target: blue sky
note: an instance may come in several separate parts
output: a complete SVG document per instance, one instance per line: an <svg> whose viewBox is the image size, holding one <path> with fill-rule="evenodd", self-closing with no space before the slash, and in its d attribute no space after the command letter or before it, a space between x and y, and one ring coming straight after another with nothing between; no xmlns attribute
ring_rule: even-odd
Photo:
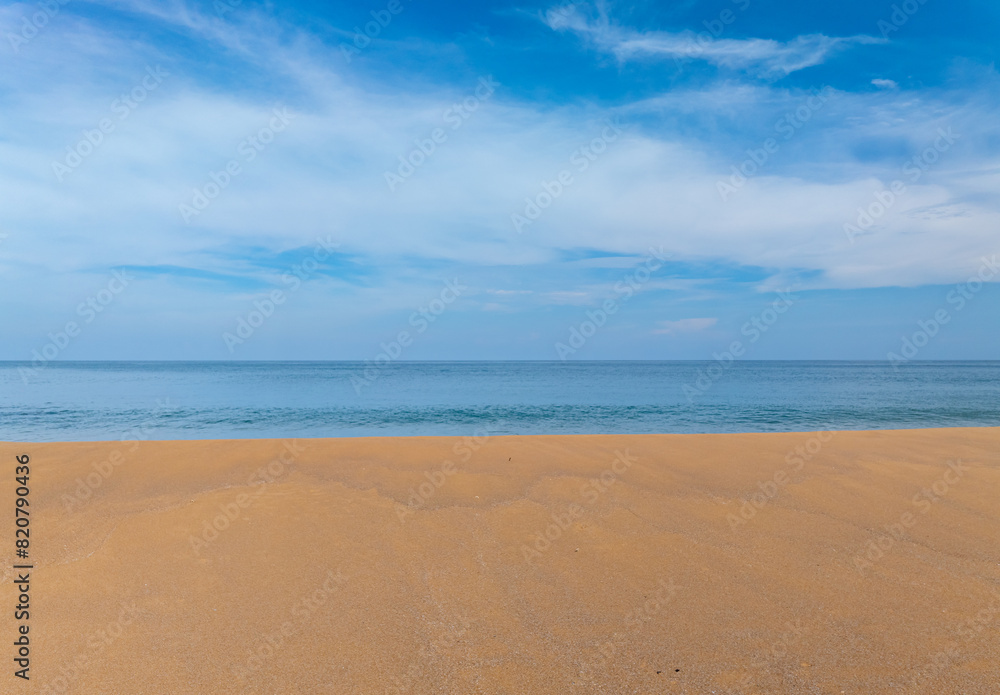
<svg viewBox="0 0 1000 695"><path fill-rule="evenodd" d="M0 5L0 359L374 359L407 331L399 359L556 359L575 331L595 326L570 359L709 359L739 339L755 359L884 359L920 331L931 332L917 359L1000 359L995 255L1000 254L1000 80L996 68L1000 4L980 1L798 3L756 0L659 3L433 2L422 0L299 3L53 0ZM752 344L745 328L777 301L781 290L795 298Z"/></svg>

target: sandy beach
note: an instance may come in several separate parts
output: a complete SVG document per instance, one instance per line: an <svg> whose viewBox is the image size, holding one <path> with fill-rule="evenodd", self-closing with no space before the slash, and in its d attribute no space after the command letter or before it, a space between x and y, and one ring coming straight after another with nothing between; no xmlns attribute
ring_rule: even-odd
<svg viewBox="0 0 1000 695"><path fill-rule="evenodd" d="M390 438L37 444L0 444L5 470L0 495L13 508L15 455L30 455L31 555L31 682L5 675L5 692L142 693L996 693L1000 677L1000 428L785 434ZM12 669L14 525L9 517L3 551L4 662Z"/></svg>

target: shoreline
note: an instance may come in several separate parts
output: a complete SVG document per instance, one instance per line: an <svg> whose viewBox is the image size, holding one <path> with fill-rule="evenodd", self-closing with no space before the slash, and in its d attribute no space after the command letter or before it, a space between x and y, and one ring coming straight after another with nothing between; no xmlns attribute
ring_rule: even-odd
<svg viewBox="0 0 1000 695"><path fill-rule="evenodd" d="M845 433L896 433L968 430L1000 430L1000 425L990 426L977 426L957 425L936 427L841 429L815 429L768 431L714 432L606 433L488 434L490 439L511 438L543 438L632 437L737 437L814 434L820 432ZM474 434L463 433L452 435L368 435L325 437L309 437L305 436L228 438L224 437L165 439L115 439L38 441L0 440L0 446L98 445L131 444L137 442L141 444L209 443L218 442L269 442L295 440L314 442L372 440L450 440L473 436Z"/></svg>

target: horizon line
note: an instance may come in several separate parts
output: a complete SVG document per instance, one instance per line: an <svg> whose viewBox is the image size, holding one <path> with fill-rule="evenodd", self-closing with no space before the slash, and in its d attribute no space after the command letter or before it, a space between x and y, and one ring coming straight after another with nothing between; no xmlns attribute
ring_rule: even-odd
<svg viewBox="0 0 1000 695"><path fill-rule="evenodd" d="M141 364L161 364L165 363L186 364L216 363L221 364L332 364L339 363L362 364L374 361L370 358L362 359L161 359L104 359L52 360L45 363L46 367L54 365L130 363ZM491 363L585 364L592 363L696 363L718 361L713 359L623 359L564 360L552 359L457 359L391 360L380 366L388 366L392 364ZM870 363L874 364L889 363L888 359L859 359L776 358L772 359L736 359L733 363L790 362L859 363ZM936 359L908 360L905 364L950 363L981 363L1000 362L1000 358L993 359ZM33 364L32 360L0 360L0 365Z"/></svg>

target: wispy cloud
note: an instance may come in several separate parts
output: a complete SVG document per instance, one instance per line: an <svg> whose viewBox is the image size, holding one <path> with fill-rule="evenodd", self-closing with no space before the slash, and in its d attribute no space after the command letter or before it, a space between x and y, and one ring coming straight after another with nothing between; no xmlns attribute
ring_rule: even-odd
<svg viewBox="0 0 1000 695"><path fill-rule="evenodd" d="M51 41L31 46L46 64L66 63L69 74L14 71L0 74L0 82L12 96L1 115L13 138L0 144L6 168L0 175L6 228L31 241L24 272L67 271L96 264L198 267L222 273L244 274L239 262L213 250L257 248L273 254L312 243L318 234L334 234L346 253L356 253L376 264L403 257L472 264L541 266L582 247L605 255L578 263L598 267L628 267L638 250L668 242L683 257L790 272L813 271L828 286L871 286L954 280L976 260L967 251L993 236L997 217L994 164L973 139L996 129L984 115L995 112L995 71L979 78L985 92L974 101L953 93L837 92L821 114L826 124L809 123L782 152L727 205L719 205L716 183L746 150L773 133L773 114L796 110L805 94L766 86L697 85L615 108L635 122L705 121L704 130L633 127L572 185L523 239L511 240L509 216L538 185L570 167L569 155L597 134L612 111L592 106L542 107L499 91L394 196L387 193L382 177L417 140L443 125L442 112L467 96L476 83L425 82L385 98L380 84L345 80L346 67L336 54L247 9L247 14L228 17L226 46L258 41L277 75L235 63L266 83L294 84L288 105L297 114L293 126L187 228L181 223L176 207L232 158L239 142L266 124L274 105L274 94L220 89L184 66L168 65L172 75L63 185L53 179L49 165L107 112L109 103L143 74L145 64L165 57L158 46L122 42L102 28L67 16L49 27ZM857 248L844 247L842 227L870 197L897 176L903 161L893 161L882 172L844 156L857 139L905 138L916 154L936 138L936 128L953 124L977 159L967 164L958 150L913 185L864 246L865 263L856 262ZM913 219L909 209L965 199L961 219ZM84 35L88 44L114 46L117 60L82 58L63 44L77 45ZM162 20L195 31L215 31L216 21L178 12ZM564 304L589 301L589 295L572 286L549 300ZM904 266L894 260L916 244L927 252Z"/></svg>
<svg viewBox="0 0 1000 695"><path fill-rule="evenodd" d="M712 327L717 324L718 318L688 318L671 321L662 321L658 322L659 327L652 331L653 334L674 335L700 332Z"/></svg>
<svg viewBox="0 0 1000 695"><path fill-rule="evenodd" d="M879 78L871 79L871 84L878 87L885 89L894 89L898 87L898 84L894 80L888 79Z"/></svg>
<svg viewBox="0 0 1000 695"><path fill-rule="evenodd" d="M832 37L821 34L802 35L786 42L760 38L739 39L711 38L688 31L679 32L651 31L642 32L615 24L602 6L597 9L595 16L586 17L576 5L552 8L544 14L544 21L551 28L558 31L571 31L581 36L597 50L614 55L620 61L649 59L702 60L726 69L739 70L765 77L782 77L797 71L823 63L831 55L852 45L884 43L884 39L862 35L847 37Z"/></svg>

